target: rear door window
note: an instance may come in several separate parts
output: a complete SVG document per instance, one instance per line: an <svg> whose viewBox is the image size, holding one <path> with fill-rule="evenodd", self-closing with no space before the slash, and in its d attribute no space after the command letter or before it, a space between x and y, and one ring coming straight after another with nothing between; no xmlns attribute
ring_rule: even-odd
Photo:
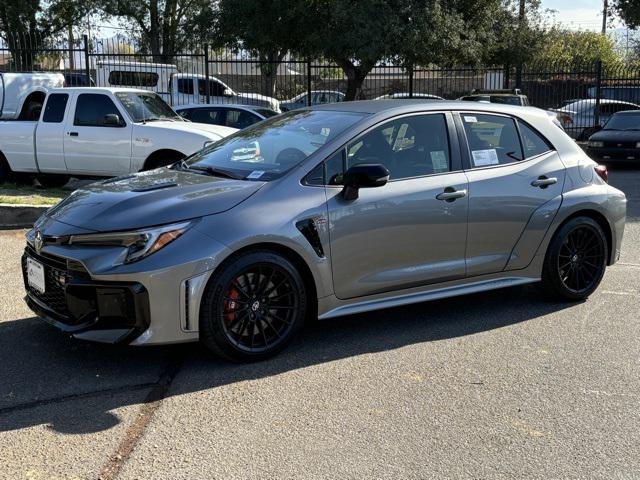
<svg viewBox="0 0 640 480"><path fill-rule="evenodd" d="M45 107L42 121L46 123L59 123L63 122L66 107L68 99L68 94L51 94L48 98L47 103Z"/></svg>
<svg viewBox="0 0 640 480"><path fill-rule="evenodd" d="M522 144L526 158L528 158L539 155L552 150L549 143L539 134L526 124L519 121L518 124L522 140Z"/></svg>
<svg viewBox="0 0 640 480"><path fill-rule="evenodd" d="M177 81L177 85L178 93L182 94L193 95L194 93L194 84L193 79L189 78L179 78Z"/></svg>
<svg viewBox="0 0 640 480"><path fill-rule="evenodd" d="M193 122L198 123L202 123L220 125L224 125L225 119L225 112L223 109L213 108L197 108L193 109L189 118Z"/></svg>
<svg viewBox="0 0 640 480"><path fill-rule="evenodd" d="M524 157L518 133L514 119L504 116L474 113L460 113L467 140L472 168L500 165L521 161Z"/></svg>

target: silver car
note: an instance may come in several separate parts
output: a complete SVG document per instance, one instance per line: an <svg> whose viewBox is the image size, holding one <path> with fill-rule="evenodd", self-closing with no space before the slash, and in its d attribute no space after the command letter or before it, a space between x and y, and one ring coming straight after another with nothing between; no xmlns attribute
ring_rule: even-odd
<svg viewBox="0 0 640 480"><path fill-rule="evenodd" d="M308 319L322 319L523 284L539 283L550 293L564 300L584 300L598 287L606 268L619 258L626 213L625 195L607 184L606 168L597 165L540 109L493 104L399 100L339 103L289 112L244 129L171 166L96 183L78 190L44 215L28 233L23 265L27 304L41 317L79 339L137 345L162 344L200 340L215 353L239 361L263 359L281 350Z"/></svg>

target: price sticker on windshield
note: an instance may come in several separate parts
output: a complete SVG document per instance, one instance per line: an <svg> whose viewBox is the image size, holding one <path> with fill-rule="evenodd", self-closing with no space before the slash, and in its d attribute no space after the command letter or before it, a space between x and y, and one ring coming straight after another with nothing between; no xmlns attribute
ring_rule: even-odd
<svg viewBox="0 0 640 480"><path fill-rule="evenodd" d="M253 171L245 178L250 179L258 179L266 172L262 171Z"/></svg>

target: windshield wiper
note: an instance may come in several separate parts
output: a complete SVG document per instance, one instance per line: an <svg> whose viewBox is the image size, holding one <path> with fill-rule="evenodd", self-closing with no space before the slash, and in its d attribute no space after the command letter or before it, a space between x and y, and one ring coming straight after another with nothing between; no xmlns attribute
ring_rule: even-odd
<svg viewBox="0 0 640 480"><path fill-rule="evenodd" d="M213 176L238 180L243 179L243 177L232 173L228 171L216 168L210 166L200 165L196 165L192 166L188 166L187 170L193 170L207 174Z"/></svg>

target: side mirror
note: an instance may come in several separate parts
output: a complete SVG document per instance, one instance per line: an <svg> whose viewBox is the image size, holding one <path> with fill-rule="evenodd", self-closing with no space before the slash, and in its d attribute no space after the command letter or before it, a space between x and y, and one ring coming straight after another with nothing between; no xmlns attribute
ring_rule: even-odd
<svg viewBox="0 0 640 480"><path fill-rule="evenodd" d="M104 118L104 122L103 122L105 126L113 126L118 127L122 125L122 124L121 120L118 114L106 114Z"/></svg>
<svg viewBox="0 0 640 480"><path fill-rule="evenodd" d="M360 188L372 188L384 186L389 181L389 171L383 164L358 164L349 168L343 175L343 183L344 187L342 193L344 199L350 201L358 198L358 193Z"/></svg>
<svg viewBox="0 0 640 480"><path fill-rule="evenodd" d="M223 92L223 96L229 97L233 96L234 92L229 88L225 88Z"/></svg>

